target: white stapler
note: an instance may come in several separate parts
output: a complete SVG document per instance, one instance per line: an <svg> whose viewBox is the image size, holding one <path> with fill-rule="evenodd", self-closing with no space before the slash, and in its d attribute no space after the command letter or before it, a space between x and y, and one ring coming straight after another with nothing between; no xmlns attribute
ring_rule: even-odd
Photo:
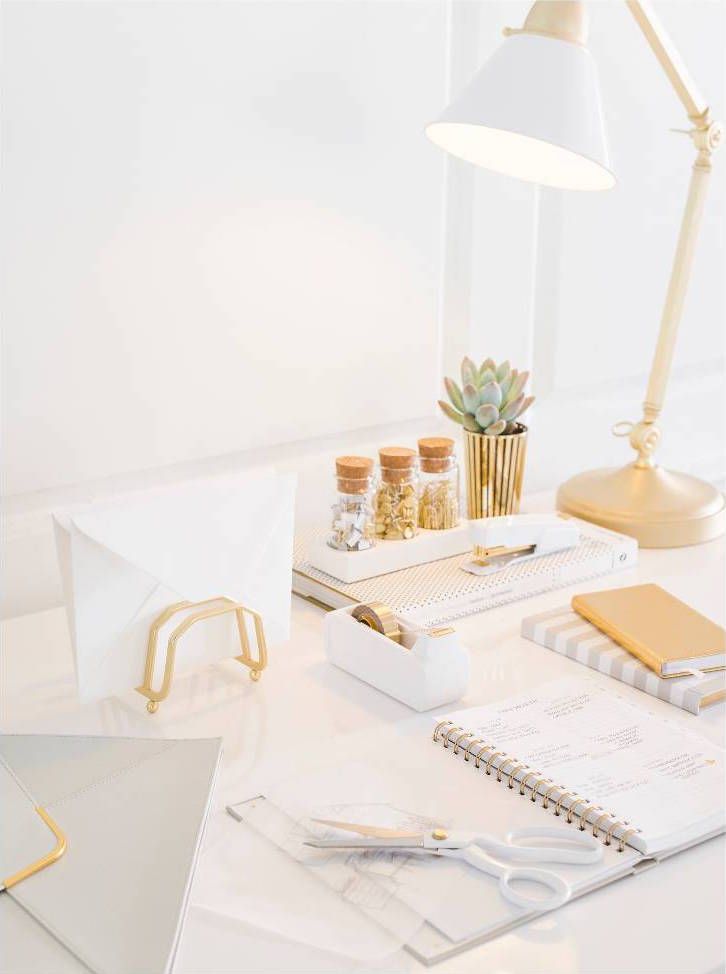
<svg viewBox="0 0 726 974"><path fill-rule="evenodd" d="M579 541L580 533L575 523L556 515L511 515L474 520L470 522L470 534L473 544L473 559L463 565L464 570L477 575L486 575L501 570L515 561L524 561L550 553L574 547Z"/></svg>

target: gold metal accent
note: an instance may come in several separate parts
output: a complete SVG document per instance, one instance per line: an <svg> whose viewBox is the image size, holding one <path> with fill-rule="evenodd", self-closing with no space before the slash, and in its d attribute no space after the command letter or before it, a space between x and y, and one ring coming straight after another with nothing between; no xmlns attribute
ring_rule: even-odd
<svg viewBox="0 0 726 974"><path fill-rule="evenodd" d="M68 845L65 835L45 809L35 805L34 810L56 838L55 847L46 855L7 878L0 881L0 891L9 889L25 879L37 873L43 869L59 860L66 852Z"/></svg>
<svg viewBox="0 0 726 974"><path fill-rule="evenodd" d="M587 18L584 4L578 0L537 0L530 9L522 28L504 28L503 32L505 36L520 34L531 34L553 38L583 46L587 44L588 29Z"/></svg>
<svg viewBox="0 0 726 974"><path fill-rule="evenodd" d="M494 750L494 746L486 743L480 740L481 746L475 757L475 769L479 770L481 765L481 761L485 752L490 752Z"/></svg>
<svg viewBox="0 0 726 974"><path fill-rule="evenodd" d="M587 799L577 798L577 801L571 802L567 809L567 813L566 818L567 824L572 824L575 813L575 811L580 804L588 805Z"/></svg>
<svg viewBox="0 0 726 974"><path fill-rule="evenodd" d="M607 847L611 845L612 835L614 830L619 827L621 823L617 821L613 821L608 828L605 836L604 843Z"/></svg>
<svg viewBox="0 0 726 974"><path fill-rule="evenodd" d="M513 559L520 555L534 553L536 546L534 544L507 547L503 545L487 548L480 545L475 545L473 549L473 559L478 565L486 566L504 558Z"/></svg>
<svg viewBox="0 0 726 974"><path fill-rule="evenodd" d="M296 591L293 593L326 612L334 611L333 607L327 604L311 595L303 594ZM331 591L336 591L329 586L325 586L321 581L320 585ZM293 571L293 576L300 573Z"/></svg>
<svg viewBox="0 0 726 974"><path fill-rule="evenodd" d="M521 431L516 433L494 436L464 430L465 466L467 493L467 515L469 519L515 514L519 511L524 473L527 437L527 428L522 426Z"/></svg>
<svg viewBox="0 0 726 974"><path fill-rule="evenodd" d="M636 538L640 546L648 548L675 547L697 544L720 537L726 526L726 500L715 487L688 474L670 471L658 466L640 467L634 463L622 468L606 468L578 474L559 487L556 507L575 516Z"/></svg>
<svg viewBox="0 0 726 974"><path fill-rule="evenodd" d="M611 813L604 812L603 814L598 817L592 826L592 834L595 839L599 835L600 824L603 819L611 818L612 820L613 816Z"/></svg>
<svg viewBox="0 0 726 974"><path fill-rule="evenodd" d="M556 803L554 813L557 818L561 813L562 806L565 798L567 797L574 798L575 796L571 793L564 791ZM568 817L570 811L571 811L572 805L568 808ZM568 823L572 822L570 817L567 818Z"/></svg>
<svg viewBox="0 0 726 974"><path fill-rule="evenodd" d="M184 601L171 605L156 618L150 629L143 683L135 689L148 699L147 710L151 715L158 710L159 705L169 694L173 677L177 645L181 637L196 623L230 613L235 613L240 643L243 652L234 658L250 669L250 679L258 681L267 664L267 651L262 618L258 613L224 596L197 602ZM163 677L160 688L156 691L152 685L159 633L161 629L175 614L193 609L180 624L175 627L168 638ZM253 618L257 648L257 658L252 656L245 620L246 613Z"/></svg>
<svg viewBox="0 0 726 974"><path fill-rule="evenodd" d="M524 796L526 792L527 782L530 777L538 775L540 773L537 771L529 771L524 777L520 783L520 787L519 792L520 796Z"/></svg>
<svg viewBox="0 0 726 974"><path fill-rule="evenodd" d="M619 828L619 829L624 830L626 825L628 825L627 821L614 820L609 827L605 836L604 843L607 846L611 845L611 839L612 841L614 831ZM639 831L638 829L633 829L626 833L622 833L626 836ZM622 845L624 845L623 840L619 840L621 843L621 847L618 851L623 851Z"/></svg>
<svg viewBox="0 0 726 974"><path fill-rule="evenodd" d="M478 744L480 745L480 750L484 749L484 743L479 738L474 738L467 746L465 750L464 757L464 761L468 762L470 757L472 756L471 748Z"/></svg>
<svg viewBox="0 0 726 974"><path fill-rule="evenodd" d="M366 824L312 817L310 821L320 824L328 826L348 832L352 832L365 837L382 838L411 838L411 831L408 829L396 829L377 826Z"/></svg>
<svg viewBox="0 0 726 974"><path fill-rule="evenodd" d="M444 720L437 723L434 729L433 736L432 738L433 742L438 743L438 735L442 727L446 726L453 727L454 725L452 721Z"/></svg>
<svg viewBox="0 0 726 974"><path fill-rule="evenodd" d="M549 798L550 792L555 791L562 791L559 785L552 784L546 791L543 796L542 801L542 808L546 810L549 806Z"/></svg>
<svg viewBox="0 0 726 974"><path fill-rule="evenodd" d="M401 638L401 632L396 615L391 608L383 603L375 601L365 604L361 604L355 607L352 613L352 617L362 624L367 626L382 635L400 644Z"/></svg>
<svg viewBox="0 0 726 974"><path fill-rule="evenodd" d="M509 776L508 783L508 788L513 790L513 781L516 780L515 776L517 771L521 770L527 766L520 763L521 764L516 764Z"/></svg>
<svg viewBox="0 0 726 974"><path fill-rule="evenodd" d="M453 742L450 737L452 731L456 731L460 732L463 730L462 728L452 724L452 726L446 730L443 741L443 748L448 749L449 745L454 743Z"/></svg>
<svg viewBox="0 0 726 974"><path fill-rule="evenodd" d="M465 738L475 736L468 732L464 732L457 737L454 742L454 750L453 752L456 756L459 752L460 742Z"/></svg>
<svg viewBox="0 0 726 974"><path fill-rule="evenodd" d="M510 757L506 757L503 761L502 760L497 768L497 773L496 778L497 782L502 782L502 772L505 765L512 763L514 759Z"/></svg>
<svg viewBox="0 0 726 974"><path fill-rule="evenodd" d="M619 841L618 852L623 852L628 839L632 835L636 834L641 830L633 828L626 831L619 837Z"/></svg>
<svg viewBox="0 0 726 974"><path fill-rule="evenodd" d="M590 811L594 810L598 810L600 806L593 804L588 804L578 815L580 821L579 830L581 831L585 831L587 823L587 816Z"/></svg>
<svg viewBox="0 0 726 974"><path fill-rule="evenodd" d="M662 409L704 209L713 153L724 141L722 126L712 120L708 106L692 80L672 42L650 6L640 0L626 0L627 5L686 111L693 126L688 132L696 149L688 195L684 210L640 422L615 424L615 435L627 436L637 455L634 462L623 468L606 468L579 474L560 486L557 497L558 509L636 538L641 547L678 547L706 542L723 534L726 529L726 502L722 493L711 485L688 474L665 470L655 464L653 455L660 438L660 431L656 423Z"/></svg>
<svg viewBox="0 0 726 974"><path fill-rule="evenodd" d="M494 751L488 759L486 764L485 771L486 775L490 775L493 761L497 756L505 756L506 752ZM497 780L501 780L500 778Z"/></svg>
<svg viewBox="0 0 726 974"><path fill-rule="evenodd" d="M539 786L542 784L546 784L550 782L550 779L543 777L537 780L534 785L530 799L535 804L537 797L542 797L539 794Z"/></svg>
<svg viewBox="0 0 726 974"><path fill-rule="evenodd" d="M438 828L433 830L431 834L433 839L439 841L443 841L447 839L448 835L447 831L441 828Z"/></svg>
<svg viewBox="0 0 726 974"><path fill-rule="evenodd" d="M492 751L493 749L492 744L485 744L484 741L481 741L481 746L476 753L476 757L474 759L474 766L478 771L481 766L481 757L484 751Z"/></svg>

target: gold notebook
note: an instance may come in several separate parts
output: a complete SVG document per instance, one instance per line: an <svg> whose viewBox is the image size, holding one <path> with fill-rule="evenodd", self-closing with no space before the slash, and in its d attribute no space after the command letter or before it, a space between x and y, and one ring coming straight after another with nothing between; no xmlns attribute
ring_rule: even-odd
<svg viewBox="0 0 726 974"><path fill-rule="evenodd" d="M726 634L725 630L654 583L635 586L577 595L572 600L572 608L664 678L676 677L696 670L709 671L726 668Z"/></svg>

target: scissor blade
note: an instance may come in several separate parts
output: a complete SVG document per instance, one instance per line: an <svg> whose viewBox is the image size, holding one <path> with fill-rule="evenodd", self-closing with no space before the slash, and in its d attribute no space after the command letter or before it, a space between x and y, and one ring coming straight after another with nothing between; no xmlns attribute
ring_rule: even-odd
<svg viewBox="0 0 726 974"><path fill-rule="evenodd" d="M346 839L322 839L312 838L305 841L305 845L323 849L411 849L423 847L423 837L415 838L380 838L368 837L358 839L354 838Z"/></svg>
<svg viewBox="0 0 726 974"><path fill-rule="evenodd" d="M311 821L345 831L356 833L363 836L380 839L395 839L422 840L422 834L419 832L381 827L364 824L315 818L311 818Z"/></svg>

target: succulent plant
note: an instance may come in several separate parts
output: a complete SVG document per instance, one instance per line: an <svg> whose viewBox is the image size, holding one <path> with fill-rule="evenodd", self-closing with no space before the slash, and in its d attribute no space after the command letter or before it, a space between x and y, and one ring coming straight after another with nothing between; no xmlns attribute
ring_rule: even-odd
<svg viewBox="0 0 726 974"><path fill-rule="evenodd" d="M519 425L517 421L534 402L534 397L523 394L530 373L511 370L508 360L497 366L490 357L484 361L479 369L470 358L464 357L461 367L461 387L452 379L447 377L443 380L451 403L439 400L439 405L447 417L463 426L467 431L498 435L516 432Z"/></svg>

